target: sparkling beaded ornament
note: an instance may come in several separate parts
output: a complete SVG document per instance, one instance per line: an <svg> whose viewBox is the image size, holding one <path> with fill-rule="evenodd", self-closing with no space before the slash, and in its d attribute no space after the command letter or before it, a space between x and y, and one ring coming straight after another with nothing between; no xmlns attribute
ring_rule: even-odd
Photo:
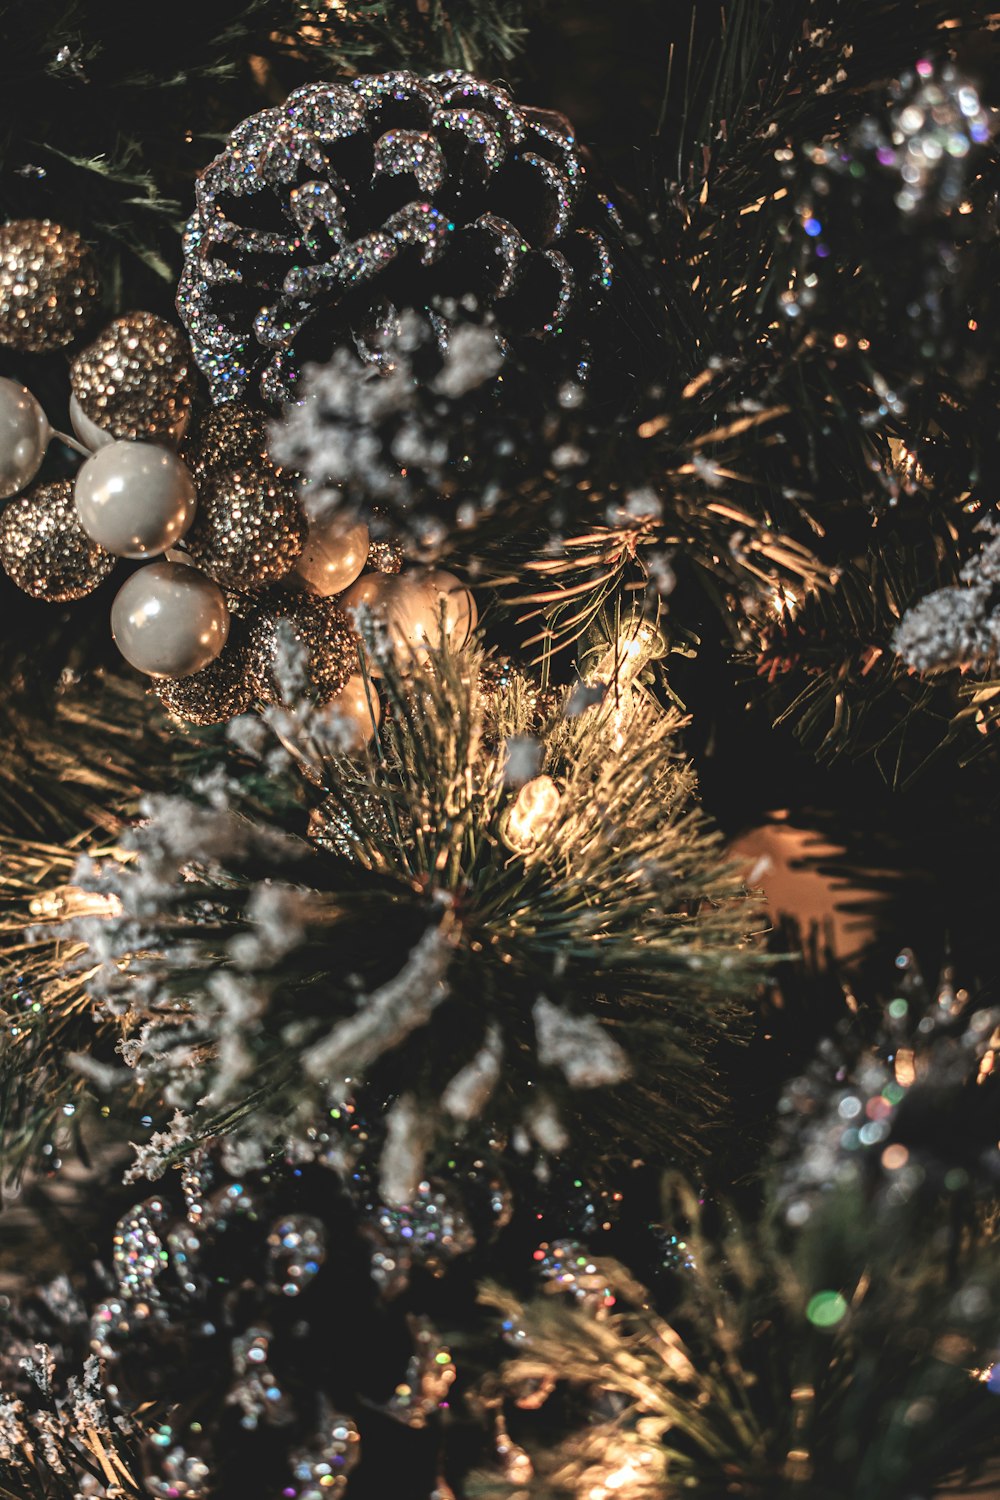
<svg viewBox="0 0 1000 1500"><path fill-rule="evenodd" d="M220 655L199 671L180 679L158 679L152 684L160 702L175 716L191 724L204 726L225 722L247 711L253 703L252 689L246 678L246 660L242 640L233 634L231 625L231 633Z"/></svg>
<svg viewBox="0 0 1000 1500"><path fill-rule="evenodd" d="M352 340L377 363L380 331L394 323L397 307L429 308L434 296L471 294L495 308L506 338L553 340L572 329L579 335L613 281L607 235L615 230L613 210L590 188L572 126L561 115L517 105L505 89L456 70L423 78L401 71L297 88L284 103L243 121L197 183L195 212L188 224L177 305L216 403L261 397L270 404L288 397L304 360L326 358L337 344ZM580 353L579 337L568 339L567 358L574 364Z"/></svg>
<svg viewBox="0 0 1000 1500"><path fill-rule="evenodd" d="M98 587L113 571L117 559L86 534L77 515L72 481L59 481L39 486L9 503L0 519L0 563L16 585L36 598L52 602L66 602L80 599Z"/></svg>
<svg viewBox="0 0 1000 1500"><path fill-rule="evenodd" d="M311 697L323 702L335 697L346 685L358 666L357 640L346 616L334 601L297 593L280 594L270 593L248 622L246 667L247 679L256 700L265 703L281 702L286 692L285 676L292 677L303 669L306 680L302 685ZM287 647L289 657L283 674L283 647Z"/></svg>
<svg viewBox="0 0 1000 1500"><path fill-rule="evenodd" d="M175 444L183 434L190 417L193 388L193 365L189 348L181 332L151 313L139 310L113 320L91 345L75 356L70 369L74 420L79 435L87 442L93 435L91 427L112 438Z"/></svg>
<svg viewBox="0 0 1000 1500"><path fill-rule="evenodd" d="M195 562L215 579L235 587L257 587L275 582L290 572L302 553L307 529L292 480L278 473L273 467L264 463L205 476L199 489L198 512L193 526L185 537L185 544Z"/></svg>
<svg viewBox="0 0 1000 1500"><path fill-rule="evenodd" d="M0 342L22 352L43 353L64 347L81 333L94 312L99 294L99 279L93 254L78 234L48 220L23 219L0 225Z"/></svg>

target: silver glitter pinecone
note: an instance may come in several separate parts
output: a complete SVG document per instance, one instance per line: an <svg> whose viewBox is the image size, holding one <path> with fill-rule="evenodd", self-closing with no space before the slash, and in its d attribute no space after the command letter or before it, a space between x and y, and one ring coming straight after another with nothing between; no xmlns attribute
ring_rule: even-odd
<svg viewBox="0 0 1000 1500"><path fill-rule="evenodd" d="M556 341L572 368L579 361L587 324L613 281L613 265L605 235L615 235L615 211L590 185L571 124L559 114L517 105L505 89L458 70L422 78L404 71L297 88L282 106L265 110L240 124L197 182L195 212L187 227L178 307L215 402L287 399L304 360L327 358L338 344L351 341L377 361L379 329L391 328L399 308L430 309L435 298L471 295L495 308L501 333L513 343L526 338Z"/></svg>

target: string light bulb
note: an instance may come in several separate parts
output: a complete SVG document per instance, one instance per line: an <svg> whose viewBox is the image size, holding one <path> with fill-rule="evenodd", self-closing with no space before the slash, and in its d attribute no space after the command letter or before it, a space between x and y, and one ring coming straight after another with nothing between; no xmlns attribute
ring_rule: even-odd
<svg viewBox="0 0 1000 1500"><path fill-rule="evenodd" d="M505 814L501 834L508 847L517 853L524 854L532 851L541 843L558 814L562 798L558 785L550 776L543 774L530 779L521 787L515 800Z"/></svg>
<svg viewBox="0 0 1000 1500"><path fill-rule="evenodd" d="M587 675L589 682L606 683L618 695L626 693L650 661L663 657L667 651L667 643L661 631L650 620L632 620L627 623L619 636L612 642Z"/></svg>

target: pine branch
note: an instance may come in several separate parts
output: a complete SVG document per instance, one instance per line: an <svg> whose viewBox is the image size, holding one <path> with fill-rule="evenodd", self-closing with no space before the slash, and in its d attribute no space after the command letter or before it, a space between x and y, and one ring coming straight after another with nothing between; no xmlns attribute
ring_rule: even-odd
<svg viewBox="0 0 1000 1500"><path fill-rule="evenodd" d="M706 1205L678 1179L667 1182L665 1216L678 1242L675 1309L664 1321L652 1296L619 1265L571 1260L531 1303L491 1284L482 1293L515 1350L498 1377L486 1376L480 1391L488 1407L544 1409L545 1394L564 1384L577 1390L591 1424L534 1448L527 1417L518 1426L538 1465L541 1497L623 1490L634 1497L683 1495L690 1487L745 1496L786 1495L901 1497L972 1470L994 1441L992 1391L997 1322L995 1087L989 1085L998 1012L977 1009L947 984L930 994L906 953L900 959L900 983L874 1050L826 1043L808 1073L785 1090L782 1134L759 1217ZM470 1493L485 1497L499 1492L494 1480L480 1471ZM964 1110L965 1129L955 1130L955 1112Z"/></svg>
<svg viewBox="0 0 1000 1500"><path fill-rule="evenodd" d="M334 719L306 706L274 715L275 726L313 785L311 822L264 820L215 778L206 782L207 805L176 797L146 799L145 821L122 841L131 857L77 870L79 888L117 911L54 924L53 936L85 946L78 960L50 967L53 988L42 993L60 1014L59 985L81 982L107 1022L125 1023L135 1082L191 1115L191 1137L235 1129L253 1139L294 1137L365 1078L380 1097L416 1101L427 1143L488 1124L555 1147L573 1116L572 1090L636 1077L612 1105L644 1139L650 1130L671 1152L691 1149L690 1115L706 1108L704 1056L713 1038L735 1027L761 960L746 943L750 920L739 885L692 800L693 778L675 748L678 718L641 701L616 709L614 698L547 726L533 756L561 789L557 815L524 854L505 856L501 846L513 799L504 770L529 728L523 721L501 741L489 734L476 657L445 654L417 686L390 661L382 663L390 713L382 744L359 765L336 754ZM669 1078L669 1107L643 1122L644 1100ZM408 1173L421 1170L422 1144L414 1139ZM604 1112L589 1106L590 1127L599 1137ZM271 760L272 781L289 775Z"/></svg>

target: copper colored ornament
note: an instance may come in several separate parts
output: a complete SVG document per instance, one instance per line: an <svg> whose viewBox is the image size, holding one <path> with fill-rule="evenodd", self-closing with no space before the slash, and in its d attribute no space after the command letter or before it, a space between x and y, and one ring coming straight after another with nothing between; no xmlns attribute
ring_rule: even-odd
<svg viewBox="0 0 1000 1500"><path fill-rule="evenodd" d="M82 332L96 308L100 288L95 257L78 234L48 220L23 219L0 226L0 342L23 352L42 353L64 347Z"/></svg>
<svg viewBox="0 0 1000 1500"><path fill-rule="evenodd" d="M306 650L304 694L320 702L326 702L341 691L358 668L357 639L346 616L334 601L299 593L282 595L271 594L249 621L247 643L247 678L256 699L264 703L280 703L288 686L281 679L282 638Z"/></svg>
<svg viewBox="0 0 1000 1500"><path fill-rule="evenodd" d="M66 480L39 486L10 502L0 518L0 563L17 586L34 597L52 602L66 602L78 599L92 592L110 575L117 559L88 536L80 523L75 504L73 482Z"/></svg>
<svg viewBox="0 0 1000 1500"><path fill-rule="evenodd" d="M73 396L84 416L109 437L174 445L184 433L190 416L195 372L188 344L181 332L149 312L137 311L116 319L103 330L96 340L75 356L69 371Z"/></svg>

